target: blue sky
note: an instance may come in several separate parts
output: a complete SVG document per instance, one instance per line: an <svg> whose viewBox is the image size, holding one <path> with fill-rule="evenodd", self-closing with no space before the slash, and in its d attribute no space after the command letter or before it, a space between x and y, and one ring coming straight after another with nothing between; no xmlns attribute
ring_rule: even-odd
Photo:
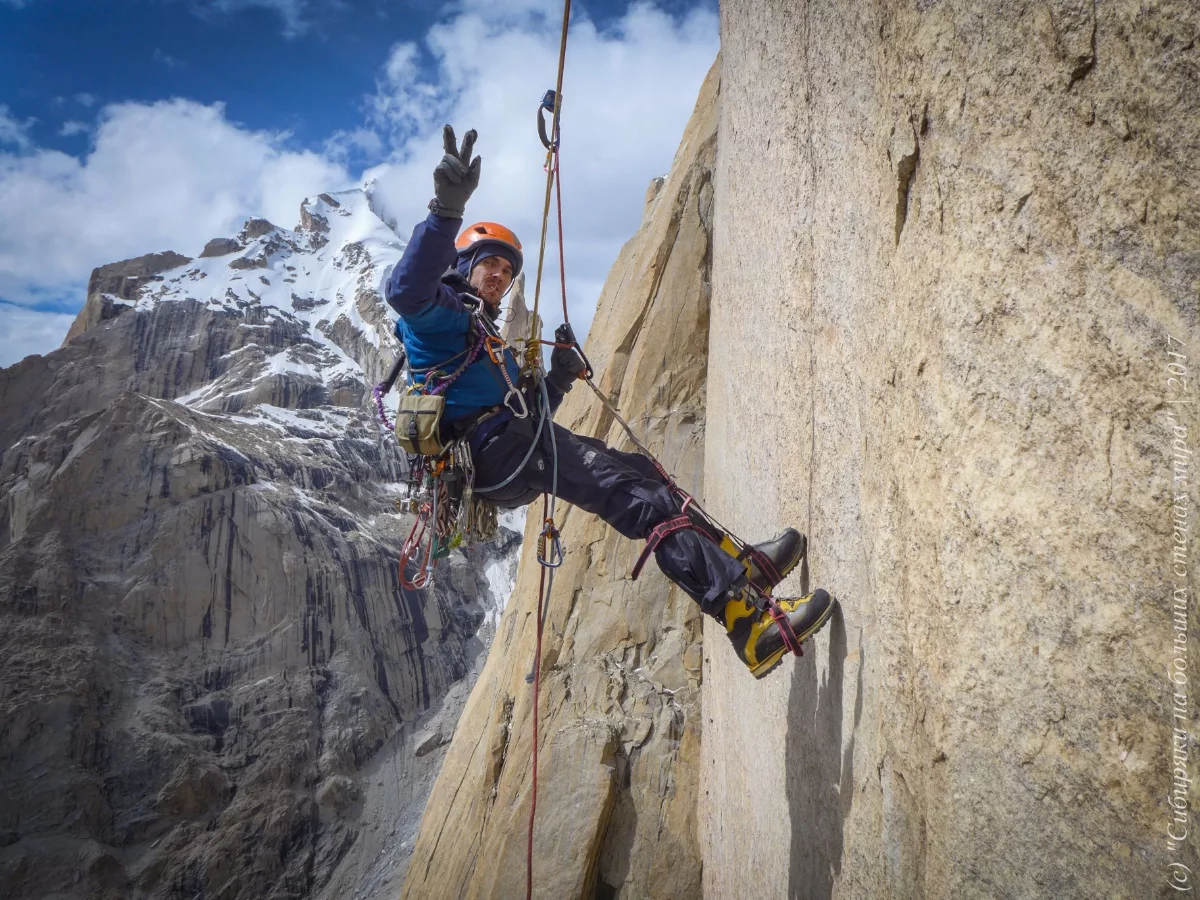
<svg viewBox="0 0 1200 900"><path fill-rule="evenodd" d="M305 2L215 4L174 0L32 0L14 5L12 0L0 0L0 81L3 100L14 119L37 119L30 134L39 145L77 154L87 151L87 134L60 135L64 123L89 121L106 103L184 97L203 103L224 102L231 119L254 127L292 133L296 145L318 149L331 132L355 127L361 117L358 100L373 88L375 77L391 46L398 41L419 39L435 21L442 3L357 1L342 4ZM263 79L267 70L283 77Z"/></svg>
<svg viewBox="0 0 1200 900"><path fill-rule="evenodd" d="M40 353L56 346L83 298L92 266L165 248L193 255L208 237L232 233L248 215L266 215L291 228L303 197L375 180L404 229L422 213L442 120L480 130L479 152L485 157L484 182L468 215L506 220L524 229L533 243L541 162L532 128L539 91L552 85L562 5L554 0L399 2L353 0L0 0L0 365L9 365L36 342ZM581 306L593 305L608 266L637 225L646 182L667 169L700 84L717 51L716 2L574 3L565 94L566 100L564 152L569 257L578 263L568 285Z"/></svg>

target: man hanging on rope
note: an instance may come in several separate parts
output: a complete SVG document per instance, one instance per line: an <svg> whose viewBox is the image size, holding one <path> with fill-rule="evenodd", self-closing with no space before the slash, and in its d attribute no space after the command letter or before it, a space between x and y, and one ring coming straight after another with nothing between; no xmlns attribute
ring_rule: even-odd
<svg viewBox="0 0 1200 900"><path fill-rule="evenodd" d="M805 558L806 538L790 527L774 540L737 551L706 515L645 455L619 451L547 421L586 368L568 323L558 328L542 402L540 387L519 383L520 369L511 351L493 346L462 367L482 327L494 333L501 302L523 265L522 247L511 230L487 221L462 229L465 204L479 183L481 159L471 157L477 133L469 130L460 149L449 124L444 131L445 155L434 171L434 198L386 284L386 299L399 316L395 331L407 350L411 382L419 388L431 378L456 372L445 394L442 440L466 439L475 469L476 494L504 509L522 506L546 492L598 516L630 540L646 540L662 572L724 625L738 655L756 677L763 676L825 624L837 603L824 589L797 599L771 599L766 595Z"/></svg>

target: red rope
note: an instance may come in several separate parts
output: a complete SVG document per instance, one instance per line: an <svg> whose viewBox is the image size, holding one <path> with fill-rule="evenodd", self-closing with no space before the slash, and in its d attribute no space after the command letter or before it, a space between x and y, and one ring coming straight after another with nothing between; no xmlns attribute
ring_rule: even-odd
<svg viewBox="0 0 1200 900"><path fill-rule="evenodd" d="M533 675L533 706L532 710L533 728L532 763L532 796L528 828L527 853L527 900L532 899L533 836L537 802L538 774L538 749L539 733L538 724L539 716L538 712L540 681L540 665L542 652L543 620L547 567L541 566L536 631L536 648ZM548 496L543 494L543 519L548 518Z"/></svg>
<svg viewBox="0 0 1200 900"><path fill-rule="evenodd" d="M686 515L663 521L653 528L647 537L645 546L634 567L631 574L631 579L636 581L649 557L666 537L680 530L697 530L693 522Z"/></svg>
<svg viewBox="0 0 1200 900"><path fill-rule="evenodd" d="M776 623L785 647L796 656L803 656L803 650L786 615L780 608L774 599L768 596L768 609L769 613Z"/></svg>
<svg viewBox="0 0 1200 900"><path fill-rule="evenodd" d="M408 536L403 544L399 565L399 576L402 587L409 589L423 589L428 586L430 579L429 563L433 550L434 535L429 533L429 523L432 516L431 507L427 504L423 504ZM407 577L406 571L414 562L416 573L410 581ZM422 544L428 535L428 542L423 558L420 556Z"/></svg>
<svg viewBox="0 0 1200 900"><path fill-rule="evenodd" d="M543 563L540 574L536 632L536 651L533 674L533 706L532 710L533 728L531 804L527 840L527 900L532 900L533 837L537 803L538 770L540 668L542 652L543 626L543 613L546 601L545 593L547 574L547 568ZM564 322L569 323L566 289L561 190L561 175L559 166L558 127L557 119L554 126L555 146L553 157L553 169L557 206L557 216L560 280L562 295ZM543 494L543 520L549 520L549 504L548 495ZM569 347L574 345L554 344L557 347ZM554 343L542 340L542 345Z"/></svg>

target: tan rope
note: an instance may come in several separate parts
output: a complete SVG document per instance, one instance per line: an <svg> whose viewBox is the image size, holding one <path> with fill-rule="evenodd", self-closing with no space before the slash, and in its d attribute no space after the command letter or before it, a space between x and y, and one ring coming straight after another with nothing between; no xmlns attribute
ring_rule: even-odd
<svg viewBox="0 0 1200 900"><path fill-rule="evenodd" d="M546 165L547 176L541 237L535 284L535 292L529 342L527 349L527 365L532 367L540 352L540 346L536 342L540 336L537 331L539 321L538 316L545 250L548 236L548 226L552 193L556 169L553 158L559 134L559 117L562 100L562 86L564 73L571 0L565 0L561 34L559 60L555 92L554 120L551 147L547 152Z"/></svg>

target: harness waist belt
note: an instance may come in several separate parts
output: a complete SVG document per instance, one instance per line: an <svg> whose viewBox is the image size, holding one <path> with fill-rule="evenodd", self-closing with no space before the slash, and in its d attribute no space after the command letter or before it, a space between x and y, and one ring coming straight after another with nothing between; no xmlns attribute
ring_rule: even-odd
<svg viewBox="0 0 1200 900"><path fill-rule="evenodd" d="M485 409L471 416L464 417L442 425L443 438L445 443L469 437L480 424L507 408L502 404Z"/></svg>

